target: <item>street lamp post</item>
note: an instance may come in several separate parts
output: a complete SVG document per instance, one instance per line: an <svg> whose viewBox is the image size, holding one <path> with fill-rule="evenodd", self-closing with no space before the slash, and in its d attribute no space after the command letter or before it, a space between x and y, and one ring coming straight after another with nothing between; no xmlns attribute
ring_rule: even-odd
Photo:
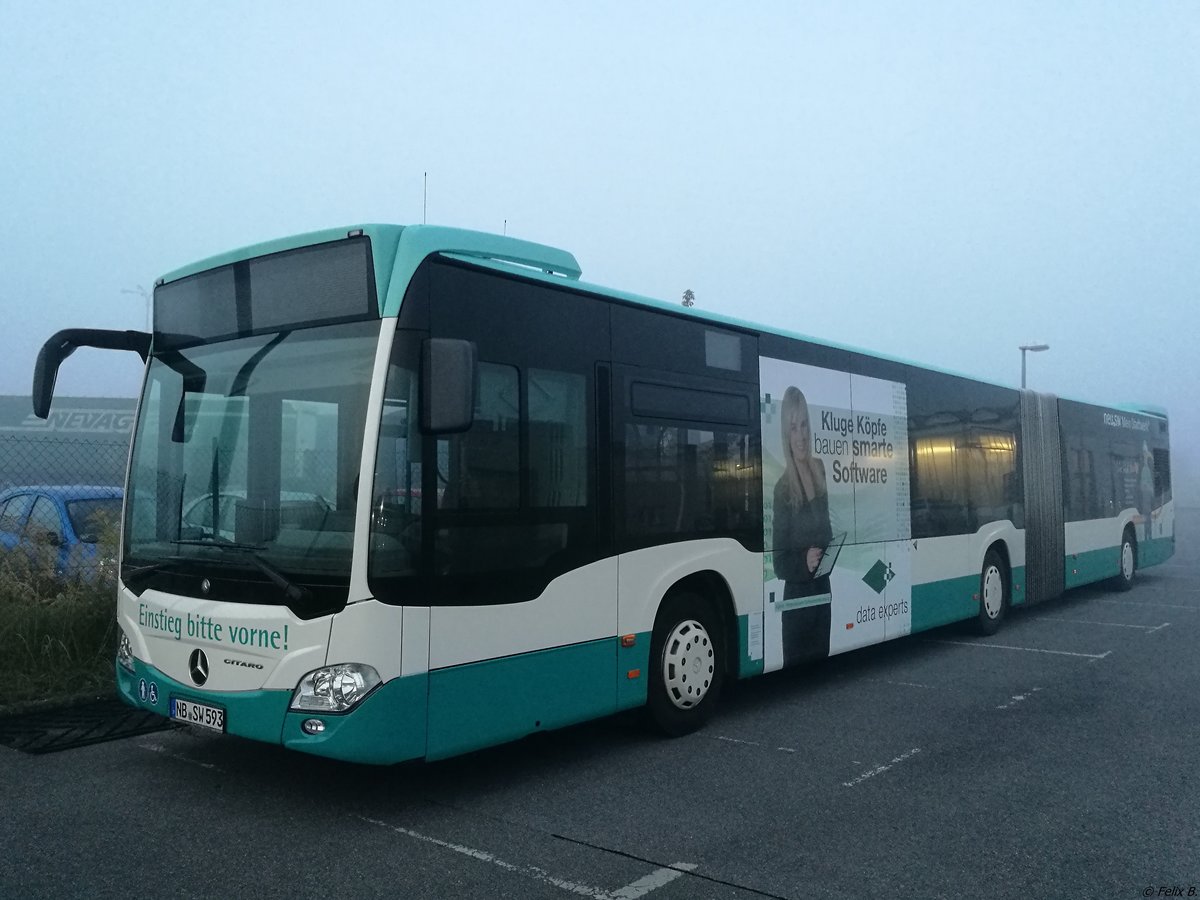
<svg viewBox="0 0 1200 900"><path fill-rule="evenodd" d="M1021 388L1026 389L1026 352L1039 352L1049 350L1049 345L1044 343L1036 343L1038 344L1022 345L1019 348L1021 352Z"/></svg>
<svg viewBox="0 0 1200 900"><path fill-rule="evenodd" d="M139 296L146 302L146 311L147 331L153 331L152 318L152 295L141 285L137 285L135 289L126 288L122 289L121 293Z"/></svg>

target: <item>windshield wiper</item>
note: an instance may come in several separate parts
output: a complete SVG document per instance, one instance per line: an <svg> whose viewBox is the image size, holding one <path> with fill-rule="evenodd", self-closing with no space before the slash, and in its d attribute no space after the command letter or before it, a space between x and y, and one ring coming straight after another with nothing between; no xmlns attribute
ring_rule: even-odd
<svg viewBox="0 0 1200 900"><path fill-rule="evenodd" d="M255 544L239 543L216 532L203 532L199 538L177 539L172 541L173 544L187 546L202 546L244 551L261 551L265 547Z"/></svg>
<svg viewBox="0 0 1200 900"><path fill-rule="evenodd" d="M293 582L259 554L254 551L249 554L251 559L269 580L283 591L288 600L297 603L307 603L311 598L311 593L308 589Z"/></svg>
<svg viewBox="0 0 1200 900"><path fill-rule="evenodd" d="M175 560L165 560L145 565L133 567L123 566L120 573L122 581L129 587L135 586L134 583L165 568Z"/></svg>
<svg viewBox="0 0 1200 900"><path fill-rule="evenodd" d="M151 563L133 566L122 564L120 572L121 580L129 587L133 587L138 582L158 572L171 569L181 563L185 566L194 565L195 560L182 556L170 556Z"/></svg>
<svg viewBox="0 0 1200 900"><path fill-rule="evenodd" d="M179 545L217 547L226 550L244 553L255 565L274 585L282 590L289 601L300 603L308 602L312 596L308 589L293 582L260 554L261 546L251 544L237 543L214 532L201 539L189 539L173 541Z"/></svg>

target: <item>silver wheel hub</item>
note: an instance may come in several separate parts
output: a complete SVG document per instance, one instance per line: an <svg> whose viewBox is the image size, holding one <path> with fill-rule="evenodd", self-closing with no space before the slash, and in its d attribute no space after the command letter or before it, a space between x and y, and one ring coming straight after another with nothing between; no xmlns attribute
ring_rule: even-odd
<svg viewBox="0 0 1200 900"><path fill-rule="evenodd" d="M1004 591L1003 584L1003 577L996 566L988 566L985 570L983 577L982 599L984 612L989 619L996 619L1000 614L1002 608Z"/></svg>
<svg viewBox="0 0 1200 900"><path fill-rule="evenodd" d="M688 619L677 624L668 635L663 647L662 674L665 689L670 700L679 709L691 709L700 703L708 692L712 684L715 670L716 658L711 638L701 623L693 619Z"/></svg>
<svg viewBox="0 0 1200 900"><path fill-rule="evenodd" d="M1132 579L1134 572L1134 553L1132 544L1127 541L1122 544L1121 565L1122 575L1127 580Z"/></svg>

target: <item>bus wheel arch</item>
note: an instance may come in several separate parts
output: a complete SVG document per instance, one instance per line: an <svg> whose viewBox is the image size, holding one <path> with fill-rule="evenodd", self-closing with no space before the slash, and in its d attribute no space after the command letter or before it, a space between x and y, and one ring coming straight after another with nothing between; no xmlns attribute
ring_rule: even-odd
<svg viewBox="0 0 1200 900"><path fill-rule="evenodd" d="M985 552L981 566L979 596L979 611L973 623L975 632L984 635L994 635L999 629L1011 603L1011 569L1007 547L1003 541L995 541Z"/></svg>
<svg viewBox="0 0 1200 900"><path fill-rule="evenodd" d="M708 720L716 706L725 682L731 675L732 648L736 647L736 619L732 613L732 600L722 578L715 573L705 572L691 575L672 586L660 602L651 639L646 713L651 726L664 734L676 736L694 732Z"/></svg>
<svg viewBox="0 0 1200 900"><path fill-rule="evenodd" d="M739 678L738 660L739 636L737 615L734 604L732 592L725 578L714 570L705 570L688 576L673 585L664 598L663 603L674 591L690 591L704 596L714 609L720 620L719 632L724 644L721 648L726 681Z"/></svg>

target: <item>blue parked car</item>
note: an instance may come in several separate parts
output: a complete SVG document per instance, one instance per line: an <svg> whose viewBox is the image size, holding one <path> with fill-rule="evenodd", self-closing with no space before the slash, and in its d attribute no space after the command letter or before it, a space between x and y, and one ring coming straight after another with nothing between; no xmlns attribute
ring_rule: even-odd
<svg viewBox="0 0 1200 900"><path fill-rule="evenodd" d="M22 548L33 556L53 559L57 578L93 581L105 573L115 575L115 560L102 559L97 547L100 530L106 521L114 525L120 522L123 492L120 487L79 485L55 486L36 485L13 487L0 492L0 547L9 551Z"/></svg>

